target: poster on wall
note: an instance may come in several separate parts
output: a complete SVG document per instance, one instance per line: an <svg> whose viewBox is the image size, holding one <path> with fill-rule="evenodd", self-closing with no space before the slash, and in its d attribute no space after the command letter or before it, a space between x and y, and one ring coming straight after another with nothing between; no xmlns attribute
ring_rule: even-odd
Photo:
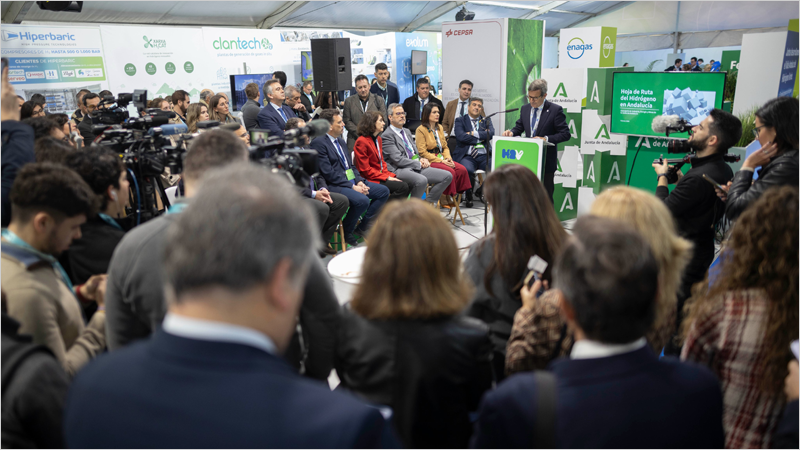
<svg viewBox="0 0 800 450"><path fill-rule="evenodd" d="M437 33L419 32L417 33L395 33L396 61L396 70L390 70L392 75L391 80L398 86L399 96L401 101L416 94L415 77L412 73L412 50L427 51L427 75L416 75L417 78L427 76L431 81L432 92L436 95L442 94L442 83L440 83L440 49L437 44Z"/></svg>
<svg viewBox="0 0 800 450"><path fill-rule="evenodd" d="M204 42L202 28L145 27L139 26L111 26L101 25L100 29L105 49L125 49L125 51L108 51L106 63L112 92L116 95L122 92L132 92L137 89L147 89L149 99L172 94L176 90L181 89L188 92L192 102L198 101L200 91L210 85L225 69L208 64L208 53L203 50L203 46L195 44Z"/></svg>
<svg viewBox="0 0 800 450"><path fill-rule="evenodd" d="M80 89L88 89L95 92L108 88L107 76L99 27L67 27L12 25L2 25L2 56L9 59L9 80L19 95L23 96L26 100L36 93L44 95L47 103L45 109L49 112L71 112L78 108L74 97Z"/></svg>
<svg viewBox="0 0 800 450"><path fill-rule="evenodd" d="M343 37L350 38L351 60L351 67L353 80L359 75L366 75L371 81L374 77L374 68L376 64L381 63L386 64L390 73L392 82L397 83L396 66L394 59L395 33L384 33L372 36L360 36L347 32L343 32Z"/></svg>
<svg viewBox="0 0 800 450"><path fill-rule="evenodd" d="M279 31L235 28L202 27L204 47L210 65L217 73L203 86L211 89L215 92L225 92L230 94L229 75L239 75L271 73L275 71L274 64L278 59L275 55L280 44L280 35ZM287 55L281 55L281 61L286 61Z"/></svg>
<svg viewBox="0 0 800 450"><path fill-rule="evenodd" d="M778 91L778 97L789 97L793 96L798 68L798 55L800 55L798 47L798 19L792 19L789 24L784 52L783 62L781 68L780 79Z"/></svg>

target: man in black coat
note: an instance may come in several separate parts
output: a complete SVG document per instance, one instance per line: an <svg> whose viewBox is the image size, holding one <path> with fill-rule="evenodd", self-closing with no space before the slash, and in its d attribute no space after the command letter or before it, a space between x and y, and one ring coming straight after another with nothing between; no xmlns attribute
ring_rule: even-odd
<svg viewBox="0 0 800 450"><path fill-rule="evenodd" d="M697 152L691 161L691 168L685 175L678 171L678 181L671 194L668 187L667 172L669 168L667 163L653 165L657 176L658 184L656 195L663 200L675 219L681 236L693 242L694 248L692 259L685 270L678 298L678 325L681 321L683 306L690 293L692 285L703 280L714 257L714 244L715 226L725 212L725 205L717 196L713 185L704 179L704 175L723 186L734 177L732 170L723 160L723 154L740 139L742 133L740 119L729 113L715 108L701 123L693 128L689 143ZM668 344L667 351L676 353L680 350Z"/></svg>
<svg viewBox="0 0 800 450"><path fill-rule="evenodd" d="M554 188L554 178L558 163L556 144L569 140L571 136L566 121L566 117L561 106L547 101L547 81L543 79L536 79L529 86L527 96L530 104L523 105L520 110L520 116L513 129L504 131L503 136L520 136L524 133L526 137L536 137L544 139L546 143L544 170L542 181L549 195L552 203Z"/></svg>
<svg viewBox="0 0 800 450"><path fill-rule="evenodd" d="M429 81L424 78L419 78L416 83L416 87L417 93L404 100L403 104L403 108L406 113L406 119L405 128L408 128L413 134L418 126L422 123L422 112L425 106L430 102L439 106L439 123L441 123L445 114L445 108L442 101L430 94L431 87Z"/></svg>

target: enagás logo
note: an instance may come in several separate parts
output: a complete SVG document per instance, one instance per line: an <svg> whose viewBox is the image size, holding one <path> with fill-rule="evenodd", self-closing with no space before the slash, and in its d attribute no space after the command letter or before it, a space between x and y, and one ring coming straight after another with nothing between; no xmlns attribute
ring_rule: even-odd
<svg viewBox="0 0 800 450"><path fill-rule="evenodd" d="M580 37L575 37L568 42L567 48L567 52L568 56L572 59L577 59L581 58L584 54L586 50L592 50L592 44L586 44ZM577 40L580 43L574 44Z"/></svg>
<svg viewBox="0 0 800 450"><path fill-rule="evenodd" d="M474 30L470 29L466 29L464 30L449 30L445 33L446 37L455 36L472 35Z"/></svg>
<svg viewBox="0 0 800 450"><path fill-rule="evenodd" d="M609 36L605 36L603 43L603 57L607 59L610 55L612 49L613 50L614 49L614 45L611 41L611 40Z"/></svg>
<svg viewBox="0 0 800 450"><path fill-rule="evenodd" d="M214 41L212 45L215 50L245 50L249 49L254 50L273 50L273 45L266 38L260 39L261 40L254 38L250 40L244 40L240 38L233 40L223 40L221 37Z"/></svg>
<svg viewBox="0 0 800 450"><path fill-rule="evenodd" d="M7 31L2 31L2 41L21 40L33 42L40 41L75 41L75 35L70 33L59 34L51 33L12 32Z"/></svg>
<svg viewBox="0 0 800 450"><path fill-rule="evenodd" d="M162 39L148 39L148 37L147 36L143 36L143 40L145 41L144 48L164 48L168 45L167 44L166 40Z"/></svg>

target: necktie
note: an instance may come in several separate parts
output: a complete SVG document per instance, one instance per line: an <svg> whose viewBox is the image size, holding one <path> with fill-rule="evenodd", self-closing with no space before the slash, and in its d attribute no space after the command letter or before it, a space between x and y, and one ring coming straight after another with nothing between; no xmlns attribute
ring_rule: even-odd
<svg viewBox="0 0 800 450"><path fill-rule="evenodd" d="M477 157L478 153L478 149L473 146L472 145L470 154L473 158ZM478 119L470 119L472 120L472 124L473 130L477 130L477 123Z"/></svg>
<svg viewBox="0 0 800 450"><path fill-rule="evenodd" d="M461 107L459 115L459 117L464 116L465 112L465 107L466 101L462 101L461 103Z"/></svg>
<svg viewBox="0 0 800 450"><path fill-rule="evenodd" d="M349 166L346 159L342 149L339 143L337 138L337 140L334 140L334 144L336 148L342 163L345 169L349 169Z"/></svg>
<svg viewBox="0 0 800 450"><path fill-rule="evenodd" d="M288 122L287 116L286 115L282 109L282 107L278 109L279 114L280 114L284 121L284 122Z"/></svg>
<svg viewBox="0 0 800 450"><path fill-rule="evenodd" d="M529 137L535 137L536 127L538 124L538 108L534 108L534 111L531 117L531 136Z"/></svg>
<svg viewBox="0 0 800 450"><path fill-rule="evenodd" d="M401 135L405 144L407 153L409 158L413 158L413 154L414 154L404 132L401 129Z"/></svg>

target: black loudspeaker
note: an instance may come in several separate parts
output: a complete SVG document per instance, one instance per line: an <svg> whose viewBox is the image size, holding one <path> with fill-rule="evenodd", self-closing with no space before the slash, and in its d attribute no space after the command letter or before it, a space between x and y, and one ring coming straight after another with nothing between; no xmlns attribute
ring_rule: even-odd
<svg viewBox="0 0 800 450"><path fill-rule="evenodd" d="M350 38L331 38L329 39L311 39L311 52L314 82L315 91L332 91L349 90L352 86L350 43Z"/></svg>

